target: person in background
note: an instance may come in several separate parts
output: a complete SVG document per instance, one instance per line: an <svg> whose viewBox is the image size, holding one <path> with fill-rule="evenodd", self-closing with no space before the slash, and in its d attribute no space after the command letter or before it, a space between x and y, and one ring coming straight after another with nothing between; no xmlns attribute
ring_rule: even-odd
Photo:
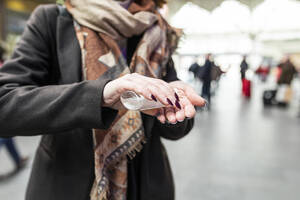
<svg viewBox="0 0 300 200"><path fill-rule="evenodd" d="M268 76L270 71L271 65L269 64L265 64L262 62L260 66L255 70L255 74L257 74L259 78L262 82L266 82Z"/></svg>
<svg viewBox="0 0 300 200"><path fill-rule="evenodd" d="M243 59L240 65L240 69L241 77L242 80L246 78L246 71L247 71L249 67L248 68L248 63L246 62L246 58L248 57L244 56L243 55Z"/></svg>
<svg viewBox="0 0 300 200"><path fill-rule="evenodd" d="M278 65L278 79L277 83L278 85L277 89L276 96L277 105L283 107L287 107L290 103L292 99L293 95L293 91L291 87L291 83L294 77L297 73L297 71L295 67L291 61L290 60L289 56L285 56L287 57L284 57L282 62Z"/></svg>
<svg viewBox="0 0 300 200"><path fill-rule="evenodd" d="M0 149L4 146L5 146L9 154L14 162L15 166L15 168L12 173L8 173L10 174L14 174L19 171L26 166L28 159L27 157L21 157L18 151L14 141L12 138L0 138ZM4 62L4 56L5 52L4 48L0 46L0 69ZM5 175L1 175L1 177L6 177Z"/></svg>
<svg viewBox="0 0 300 200"><path fill-rule="evenodd" d="M15 174L25 167L27 165L28 161L28 157L21 157L20 154L17 149L14 140L11 138L0 138L0 148L1 150L2 146L5 146L11 157L14 162L15 166L15 169L7 174L1 175L1 177L8 177L11 175Z"/></svg>
<svg viewBox="0 0 300 200"><path fill-rule="evenodd" d="M197 62L197 58L195 55L194 60L194 62L192 64L189 68L188 70L193 73L194 77L195 80L197 77L198 72L200 68L200 66Z"/></svg>
<svg viewBox="0 0 300 200"><path fill-rule="evenodd" d="M211 75L213 64L214 66L211 56L211 54L208 54L207 53L205 62L202 68L202 72L201 79L203 83L202 90L202 94L201 96L207 100L209 104L208 103L208 107L210 105L211 97L211 87L212 75Z"/></svg>
<svg viewBox="0 0 300 200"><path fill-rule="evenodd" d="M293 79L295 74L297 74L297 71L295 67L291 61L289 56L285 57L287 58L284 58L283 62L280 63L278 67L279 67L281 72L280 73L278 81L278 85L280 85L285 84L290 85Z"/></svg>
<svg viewBox="0 0 300 200"><path fill-rule="evenodd" d="M246 77L246 73L249 67L248 68L248 63L246 61L247 57L245 56L243 56L243 59L240 65L240 69L242 85L242 94L245 98L250 99L251 95L251 80L250 80Z"/></svg>

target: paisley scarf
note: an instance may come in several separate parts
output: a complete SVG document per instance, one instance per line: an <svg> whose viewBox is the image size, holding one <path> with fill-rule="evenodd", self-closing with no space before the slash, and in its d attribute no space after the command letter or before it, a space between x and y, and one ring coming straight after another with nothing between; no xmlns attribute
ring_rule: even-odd
<svg viewBox="0 0 300 200"><path fill-rule="evenodd" d="M74 24L78 40L81 48L83 76L85 80L93 80L97 79L103 75L109 76L112 80L129 73L139 73L146 76L160 78L164 75L167 62L169 61L172 51L176 48L177 42L179 37L175 29L169 26L157 11L156 6L153 0L128 0L120 2L112 0L67 0L65 4L68 10L74 18ZM93 129L94 141L95 163L95 180L90 195L92 200L125 200L127 188L127 156L132 159L142 148L142 144L146 142L140 111L119 110L118 115L108 130ZM137 35L143 35L138 45L128 67L126 57L122 53L120 46L129 38Z"/></svg>

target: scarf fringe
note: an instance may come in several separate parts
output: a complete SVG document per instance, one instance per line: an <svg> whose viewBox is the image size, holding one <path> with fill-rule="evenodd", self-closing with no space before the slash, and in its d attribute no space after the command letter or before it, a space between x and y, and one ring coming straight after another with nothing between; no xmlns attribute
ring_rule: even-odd
<svg viewBox="0 0 300 200"><path fill-rule="evenodd" d="M130 159L131 160L135 157L137 153L141 151L143 149L143 145L147 143L146 138L143 138L135 147L129 150L128 149L127 155Z"/></svg>
<svg viewBox="0 0 300 200"><path fill-rule="evenodd" d="M104 193L103 191L100 195L99 200L108 200L107 196L108 194L106 191Z"/></svg>

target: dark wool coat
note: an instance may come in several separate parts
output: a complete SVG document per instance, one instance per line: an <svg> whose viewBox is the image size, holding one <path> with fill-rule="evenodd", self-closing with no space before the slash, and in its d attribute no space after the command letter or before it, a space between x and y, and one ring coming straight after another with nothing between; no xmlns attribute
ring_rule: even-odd
<svg viewBox="0 0 300 200"><path fill-rule="evenodd" d="M81 70L81 53L73 25L73 21L68 12L60 12L57 5L39 6L32 15L11 59L4 64L0 71L0 136L5 137L43 135L37 150L30 179L28 184L26 200L88 200L91 187L94 180L94 157L92 135L92 128L104 129L109 127L116 114L114 110L101 107L102 101L102 92L105 85L110 80L103 75L98 80L90 81L82 81ZM161 142L161 137L173 140L179 139L188 133L192 127L194 120L186 120L175 125L162 124L153 117L143 115L143 119L147 143L139 154L133 160L128 162L128 200L174 200L174 189L172 176L166 152ZM169 62L167 73L165 80L172 81L177 79L173 64ZM128 55L132 54L138 41L138 36L129 39Z"/></svg>

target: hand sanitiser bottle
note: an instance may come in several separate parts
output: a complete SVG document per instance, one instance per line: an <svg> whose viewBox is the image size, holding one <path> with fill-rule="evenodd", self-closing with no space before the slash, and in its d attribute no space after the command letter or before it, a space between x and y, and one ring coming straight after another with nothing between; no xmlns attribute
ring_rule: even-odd
<svg viewBox="0 0 300 200"><path fill-rule="evenodd" d="M143 96L136 93L132 91L126 91L121 95L120 99L123 105L129 110L148 110L158 108L165 107L163 104L158 101L152 101L145 98Z"/></svg>

